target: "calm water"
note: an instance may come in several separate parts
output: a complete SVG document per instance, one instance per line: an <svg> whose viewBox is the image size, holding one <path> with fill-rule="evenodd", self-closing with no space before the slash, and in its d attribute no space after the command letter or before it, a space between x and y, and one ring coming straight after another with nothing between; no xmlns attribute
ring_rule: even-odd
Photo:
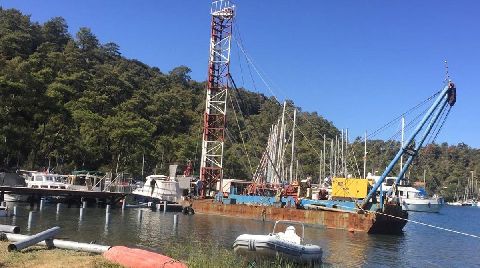
<svg viewBox="0 0 480 268"><path fill-rule="evenodd" d="M121 209L112 209L108 223L106 223L105 209L97 208L87 208L80 219L79 208L70 208L62 207L60 213L56 214L56 206L45 206L43 211L33 213L31 227L28 223L29 208L19 208L19 216L10 218L0 218L0 224L14 224L20 226L23 233L34 233L56 225L62 227L61 238L83 242L95 241L99 244L135 246L161 252L164 247L173 242L182 243L189 243L193 240L198 241L217 241L221 246L230 249L236 237L242 233L265 234L271 231L274 223L197 214L192 216L178 214L178 226L174 227L173 220L173 213L154 212L144 208L142 220L138 220L138 209L127 209L122 213ZM400 236L372 235L320 228L306 227L305 234L307 242L320 245L324 250L324 264L329 267L480 267L480 239L435 229L410 222L406 226L404 235ZM439 214L411 213L409 219L480 236L480 207L457 207L445 206Z"/></svg>

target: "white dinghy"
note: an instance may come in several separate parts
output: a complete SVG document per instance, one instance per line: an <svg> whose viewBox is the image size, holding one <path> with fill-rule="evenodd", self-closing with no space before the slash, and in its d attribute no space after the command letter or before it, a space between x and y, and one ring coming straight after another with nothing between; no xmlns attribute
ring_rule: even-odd
<svg viewBox="0 0 480 268"><path fill-rule="evenodd" d="M277 256L284 260L287 260L299 263L321 263L322 249L318 245L304 244L304 227L303 223L291 221L284 221L280 220L275 223L272 233L265 235L259 235L243 234L237 237L233 245L234 251L236 253L244 255L252 255L255 257L274 258ZM276 232L276 228L279 223L282 224L293 224L302 226L302 238L295 233L295 226L289 225L284 232Z"/></svg>

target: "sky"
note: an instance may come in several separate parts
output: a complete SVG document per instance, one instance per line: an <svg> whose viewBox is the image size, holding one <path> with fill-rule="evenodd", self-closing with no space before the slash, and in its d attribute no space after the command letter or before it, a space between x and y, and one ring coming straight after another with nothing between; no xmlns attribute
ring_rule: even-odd
<svg viewBox="0 0 480 268"><path fill-rule="evenodd" d="M235 32L231 57L231 72L238 86L270 96L274 95L281 101L288 98L305 111L316 112L340 128L348 128L350 137L363 136L365 131L372 132L441 89L446 76L444 60L448 60L449 75L457 86L457 102L436 141L452 144L463 142L475 148L480 148L480 90L480 26L480 1L471 0L459 1L429 0L418 1L348 0L336 1L236 0ZM210 0L186 0L182 1L146 0L139 1L85 0L80 1L62 0L0 0L2 8L15 8L31 16L32 20L42 23L53 17L60 16L66 19L72 36L81 27L89 27L102 43L113 42L117 43L123 56L139 60L166 73L177 66L186 65L192 69L191 77L198 81L206 81L210 32ZM263 84L262 80L248 64L238 46L240 42L268 85ZM373 138L390 138L400 125L399 121L392 129Z"/></svg>

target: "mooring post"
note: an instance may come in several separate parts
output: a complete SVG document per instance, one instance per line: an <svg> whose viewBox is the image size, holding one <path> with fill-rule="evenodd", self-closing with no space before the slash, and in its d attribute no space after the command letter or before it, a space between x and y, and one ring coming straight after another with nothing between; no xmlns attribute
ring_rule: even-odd
<svg viewBox="0 0 480 268"><path fill-rule="evenodd" d="M167 209L167 203L165 200L164 203L163 212L165 213Z"/></svg>
<svg viewBox="0 0 480 268"><path fill-rule="evenodd" d="M13 208L13 216L17 216L17 207L16 204Z"/></svg>
<svg viewBox="0 0 480 268"><path fill-rule="evenodd" d="M140 209L138 213L138 221L142 221L143 215L143 210Z"/></svg>
<svg viewBox="0 0 480 268"><path fill-rule="evenodd" d="M126 198L123 198L122 205L122 210L124 210L126 206Z"/></svg>
<svg viewBox="0 0 480 268"><path fill-rule="evenodd" d="M82 220L84 212L84 209L82 208L80 208L80 217L79 215L80 219L81 220Z"/></svg>
<svg viewBox="0 0 480 268"><path fill-rule="evenodd" d="M174 214L174 216L173 221L174 219L173 223L174 221L174 226L177 226L178 224L178 214Z"/></svg>
<svg viewBox="0 0 480 268"><path fill-rule="evenodd" d="M161 204L159 203L157 204L156 205L156 209L159 213L161 210Z"/></svg>
<svg viewBox="0 0 480 268"><path fill-rule="evenodd" d="M32 223L33 219L33 211L30 211L29 214L27 224L27 230L29 231L31 228Z"/></svg>
<svg viewBox="0 0 480 268"><path fill-rule="evenodd" d="M61 203L57 203L56 214L59 214L60 213Z"/></svg>
<svg viewBox="0 0 480 268"><path fill-rule="evenodd" d="M106 205L106 214L109 214L110 212L110 205Z"/></svg>
<svg viewBox="0 0 480 268"><path fill-rule="evenodd" d="M83 202L83 208L86 209L87 207L87 201L83 201L82 204Z"/></svg>
<svg viewBox="0 0 480 268"><path fill-rule="evenodd" d="M39 209L40 211L43 210L44 204L44 200L42 197L40 200L40 204Z"/></svg>

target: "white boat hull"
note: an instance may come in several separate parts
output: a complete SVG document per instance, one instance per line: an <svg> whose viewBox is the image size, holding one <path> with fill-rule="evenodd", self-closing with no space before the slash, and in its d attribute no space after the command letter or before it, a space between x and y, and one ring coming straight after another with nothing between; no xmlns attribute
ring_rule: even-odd
<svg viewBox="0 0 480 268"><path fill-rule="evenodd" d="M283 260L287 260L302 263L317 263L321 262L322 254L322 250L319 246L313 245L307 245L295 244L278 238L274 235L257 235L243 234L236 239L233 246L235 253L246 255L252 255L256 257L276 258L277 256Z"/></svg>
<svg viewBox="0 0 480 268"><path fill-rule="evenodd" d="M422 199L418 199L414 198L416 199L402 199L402 205L403 209L408 211L425 212L438 213L443 206L443 199L439 198Z"/></svg>
<svg viewBox="0 0 480 268"><path fill-rule="evenodd" d="M9 194L5 194L4 197L4 201L9 202L26 202L28 200L28 196L26 195Z"/></svg>

